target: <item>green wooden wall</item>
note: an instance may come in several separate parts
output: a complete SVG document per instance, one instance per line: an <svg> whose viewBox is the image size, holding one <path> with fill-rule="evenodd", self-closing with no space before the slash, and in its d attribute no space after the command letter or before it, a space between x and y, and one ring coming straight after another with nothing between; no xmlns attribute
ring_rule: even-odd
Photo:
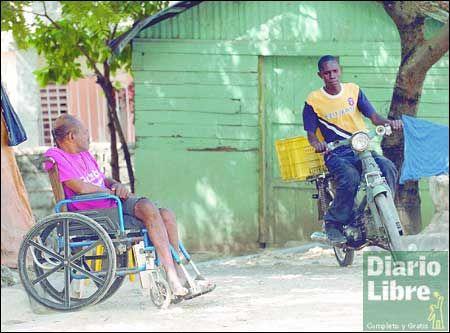
<svg viewBox="0 0 450 333"><path fill-rule="evenodd" d="M191 248L209 250L240 250L256 246L258 241L281 244L288 240L307 240L315 218L309 185L300 184L306 189L299 198L305 205L288 206L276 211L277 204L271 196L267 177L275 135L266 129L268 120L267 88L275 78L277 61L301 65L306 56L312 63L325 53L339 56L343 71L343 82L352 81L360 85L380 113L387 114L400 56L400 45L396 28L380 4L374 2L240 1L205 2L143 31L133 41L132 69L136 87L135 103L136 113L136 187L139 194L146 195L164 206L172 208L177 215L183 240ZM448 55L428 71L418 116L430 120L448 125ZM298 136L303 133L299 114L307 89L300 89L298 94L281 94L269 98L290 99L285 103L293 109L290 121L298 128ZM433 212L426 182L421 181L424 222L429 221ZM273 233L274 222L296 232ZM302 79L310 85L316 78L300 77L296 85L302 86ZM290 194L287 190L278 196L288 201ZM300 218L290 216L291 207L298 212ZM431 23L430 32L440 26L435 23ZM295 95L295 106L289 96Z"/></svg>

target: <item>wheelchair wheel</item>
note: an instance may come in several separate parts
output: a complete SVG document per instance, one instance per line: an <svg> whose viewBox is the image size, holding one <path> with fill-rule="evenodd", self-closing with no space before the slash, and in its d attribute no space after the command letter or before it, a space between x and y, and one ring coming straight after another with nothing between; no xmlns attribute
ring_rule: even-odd
<svg viewBox="0 0 450 333"><path fill-rule="evenodd" d="M116 258L114 246L108 234L97 222L83 215L74 213L59 213L48 216L36 224L26 235L20 247L18 268L21 281L28 295L39 303L54 310L67 311L73 311L97 302L105 296L114 280L116 268ZM91 271L84 266L85 255L100 245L105 249L102 258L102 267L100 271ZM84 292L75 289L73 282L79 280ZM81 239L80 234L89 236L89 238Z"/></svg>
<svg viewBox="0 0 450 333"><path fill-rule="evenodd" d="M166 308L170 305L171 301L171 292L169 286L167 282L163 280L159 280L161 281L155 281L155 286L151 288L150 293L151 299L154 304L156 307L165 309Z"/></svg>
<svg viewBox="0 0 450 333"><path fill-rule="evenodd" d="M34 273L38 276L45 274L46 268L44 265L51 265L51 259L47 256L45 252L39 251L34 251L33 266ZM53 225L50 225L41 232L40 238L40 242L46 246L50 248L57 248L58 244L53 243L57 241L57 237L56 230ZM44 278L40 283L44 293L49 294L52 298L57 299L61 302L65 301L64 300L64 291L60 291L51 284L51 279ZM72 298L72 300L76 300L78 298ZM72 282L72 276L69 281Z"/></svg>
<svg viewBox="0 0 450 333"><path fill-rule="evenodd" d="M165 279L161 274L161 273L157 271L156 276L154 280L150 289L150 296L153 303L158 308L166 309L170 304L172 300L172 293L168 283Z"/></svg>
<svg viewBox="0 0 450 333"><path fill-rule="evenodd" d="M108 290L104 296L100 300L94 303L100 303L106 300L110 297L120 288L124 281L126 276L116 276L113 280L113 282ZM42 282L42 286L47 293L51 294L53 298L58 298L62 301L62 296L61 292L57 291L45 278ZM121 255L117 255L116 262L117 265L116 268L123 267L127 268L128 260L128 256L126 253ZM49 236L52 226L50 226L40 234L44 244ZM89 260L87 255L86 258L82 262L84 268L91 272L95 272L95 268L88 264ZM34 269L40 274L44 273L42 269L34 261ZM41 253L36 253L36 256L42 261ZM101 286L98 282L94 281L99 288ZM73 282L72 276L70 281ZM73 299L78 299L79 297Z"/></svg>
<svg viewBox="0 0 450 333"><path fill-rule="evenodd" d="M126 277L126 275L121 275L123 276L116 276L113 280L113 282L110 287L106 293L97 303L103 302L104 301L111 297L122 285ZM126 253L123 255L117 256L117 267L125 267L126 269L128 262L128 256Z"/></svg>

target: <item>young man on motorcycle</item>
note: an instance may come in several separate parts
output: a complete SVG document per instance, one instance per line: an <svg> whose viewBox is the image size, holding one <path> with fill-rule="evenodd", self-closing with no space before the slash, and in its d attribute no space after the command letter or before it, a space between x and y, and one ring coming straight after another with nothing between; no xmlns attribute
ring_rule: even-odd
<svg viewBox="0 0 450 333"><path fill-rule="evenodd" d="M307 98L303 111L303 123L310 144L315 148L316 152L324 152L325 164L336 183L336 193L332 204L324 216L326 234L331 243L345 243L346 239L342 232L342 226L351 222L353 218L353 207L355 198L361 178L361 161L349 146L343 146L336 149L331 152L327 152L327 143L348 138L357 131L367 130L362 116L369 118L374 125L384 125L388 124L395 130L401 130L403 125L401 120L389 120L379 115L359 87L353 83L340 83L341 70L338 61L335 57L327 55L320 58L318 65L318 74L325 86L310 93ZM373 152L374 157L388 183L394 196L398 175L395 165L389 160Z"/></svg>

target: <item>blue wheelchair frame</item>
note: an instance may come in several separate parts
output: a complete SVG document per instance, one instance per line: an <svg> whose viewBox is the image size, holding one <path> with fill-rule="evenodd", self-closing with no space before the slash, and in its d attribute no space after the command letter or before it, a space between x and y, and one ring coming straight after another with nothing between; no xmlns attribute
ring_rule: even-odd
<svg viewBox="0 0 450 333"><path fill-rule="evenodd" d="M96 193L92 194L87 194L74 196L70 199L63 199L57 203L54 209L56 213L60 213L63 205L79 202L93 201L109 199L113 199L117 204L119 224L120 239L125 242L130 241L130 242L135 238L129 238L125 237L125 228L124 224L122 203L119 197L105 193ZM155 253L155 266L158 267L160 263L156 250L149 237L147 229L143 228L141 231L144 243L144 251L151 251ZM133 274L145 271L147 266L143 265L144 266L135 267L120 271L116 271L116 275L120 276L122 275ZM78 242L73 242L69 245L74 248L86 246L93 244L95 241L82 241ZM169 244L172 257L177 264L181 263L180 257L171 244ZM178 245L181 252L188 262L192 259L187 252L180 240ZM73 279L86 279L86 275L78 275L71 272ZM63 248L63 237L58 235L58 247Z"/></svg>

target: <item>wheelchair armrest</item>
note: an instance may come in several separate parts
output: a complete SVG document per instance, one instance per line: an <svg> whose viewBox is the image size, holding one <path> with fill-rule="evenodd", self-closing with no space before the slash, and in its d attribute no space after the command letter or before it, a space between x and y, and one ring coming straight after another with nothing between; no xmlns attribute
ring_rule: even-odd
<svg viewBox="0 0 450 333"><path fill-rule="evenodd" d="M88 201L93 201L107 199L112 199L116 201L118 208L118 213L120 230L123 234L124 230L124 224L123 217L122 204L120 198L114 195L108 193L98 192L99 193L94 193L78 195L73 197L69 199L65 199L58 202L55 207L55 213L59 213L62 206L63 205L70 203Z"/></svg>
<svg viewBox="0 0 450 333"><path fill-rule="evenodd" d="M120 198L114 195L113 195L106 193L98 192L100 193L96 193L84 194L71 197L73 198L61 200L56 204L55 208L55 212L59 213L60 211L61 206L70 203L88 201L93 201L107 199L111 199L115 200L119 208L119 212L121 215L122 211L122 204Z"/></svg>
<svg viewBox="0 0 450 333"><path fill-rule="evenodd" d="M77 195L70 198L70 199L74 201L83 200L83 201L93 199L99 199L110 198L111 195L107 193L99 192L97 193L93 193Z"/></svg>

